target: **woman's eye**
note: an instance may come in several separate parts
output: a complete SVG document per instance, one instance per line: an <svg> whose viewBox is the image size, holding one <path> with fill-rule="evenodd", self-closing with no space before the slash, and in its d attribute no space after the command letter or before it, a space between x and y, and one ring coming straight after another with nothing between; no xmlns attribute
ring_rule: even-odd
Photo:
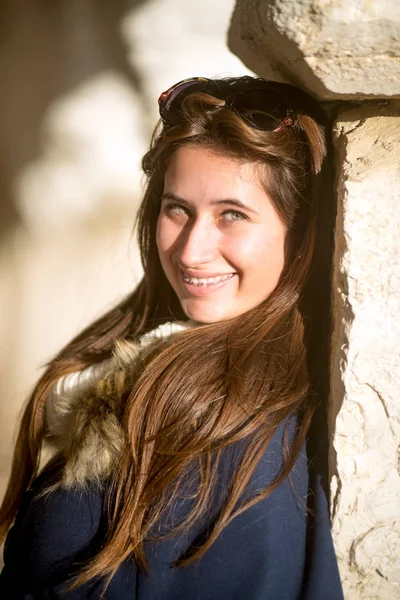
<svg viewBox="0 0 400 600"><path fill-rule="evenodd" d="M233 210L226 210L228 211L224 211L223 215L226 220L231 222L238 221L248 220L248 219L247 215L239 211Z"/></svg>
<svg viewBox="0 0 400 600"><path fill-rule="evenodd" d="M164 209L167 214L172 215L187 215L189 212L187 208L181 205L172 203L170 203L165 205Z"/></svg>

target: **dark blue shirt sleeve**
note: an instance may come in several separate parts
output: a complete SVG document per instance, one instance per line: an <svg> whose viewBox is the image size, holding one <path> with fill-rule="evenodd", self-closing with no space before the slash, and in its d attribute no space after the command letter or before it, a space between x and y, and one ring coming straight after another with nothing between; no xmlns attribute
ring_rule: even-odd
<svg viewBox="0 0 400 600"><path fill-rule="evenodd" d="M15 600L66 598L67 600L100 598L98 582L61 595L64 588L71 583L78 571L100 546L102 533L101 523L103 508L103 501L101 491L93 485L84 490L57 490L45 495L38 484L34 488L28 492L12 529L7 537L4 554L5 565L0 580L0 597Z"/></svg>
<svg viewBox="0 0 400 600"><path fill-rule="evenodd" d="M151 567L149 573L137 572L132 561L125 561L118 570L104 596L106 600L339 600L343 598L331 536L327 502L318 478L309 481L306 456L304 448L290 474L272 494L233 519L201 558L182 568L173 567L173 563L183 550L196 543L199 531L188 532L176 538L146 544ZM71 583L80 566L98 551L104 539L104 492L94 485L82 491L60 490L43 497L34 490L27 498L8 537L5 553L5 567L0 578L0 597L9 600L91 600L100 599L103 581L94 582L62 595L66 583ZM252 497L274 479L282 465L283 425L277 432L253 474L245 496ZM235 464L228 451L227 456L228 471ZM311 500L313 513L306 512Z"/></svg>
<svg viewBox="0 0 400 600"><path fill-rule="evenodd" d="M310 480L309 487L308 502L311 512L308 517L306 546L307 550L304 582L301 600L342 600L343 595L335 552L332 539L327 498L322 488L320 475L314 473Z"/></svg>

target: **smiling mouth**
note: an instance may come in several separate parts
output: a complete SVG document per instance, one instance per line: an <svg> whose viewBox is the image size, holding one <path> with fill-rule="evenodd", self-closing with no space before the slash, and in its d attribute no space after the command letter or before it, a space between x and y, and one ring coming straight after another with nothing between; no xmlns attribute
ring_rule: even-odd
<svg viewBox="0 0 400 600"><path fill-rule="evenodd" d="M197 287L205 287L214 286L226 281L234 276L233 272L228 274L213 277L203 278L190 277L183 274L183 281L187 284Z"/></svg>

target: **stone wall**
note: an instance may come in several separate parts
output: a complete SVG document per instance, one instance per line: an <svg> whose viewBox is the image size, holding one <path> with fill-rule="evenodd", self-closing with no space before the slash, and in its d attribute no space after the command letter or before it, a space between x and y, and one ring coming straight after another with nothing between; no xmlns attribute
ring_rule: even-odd
<svg viewBox="0 0 400 600"><path fill-rule="evenodd" d="M396 107L359 108L341 114L334 126L335 148L338 160L338 211L336 224L333 278L333 306L334 328L332 350L331 415L338 413L333 443L336 454L336 469L332 481L333 532L345 587L349 598L400 598L400 400L400 269L400 104Z"/></svg>
<svg viewBox="0 0 400 600"><path fill-rule="evenodd" d="M335 199L337 210L332 276L332 322L329 419L331 454L331 502L333 533L346 600L400 600L400 234L400 101L400 4L395 0L358 0L327 2L323 0L238 0L229 32L229 46L251 68L261 76L291 82L309 91L322 101L329 100L326 106L333 119L333 164L336 171Z"/></svg>
<svg viewBox="0 0 400 600"><path fill-rule="evenodd" d="M395 0L238 0L229 32L229 43L231 48L248 66L267 79L286 80L305 87L321 99L361 99L388 96L400 96L400 4Z"/></svg>

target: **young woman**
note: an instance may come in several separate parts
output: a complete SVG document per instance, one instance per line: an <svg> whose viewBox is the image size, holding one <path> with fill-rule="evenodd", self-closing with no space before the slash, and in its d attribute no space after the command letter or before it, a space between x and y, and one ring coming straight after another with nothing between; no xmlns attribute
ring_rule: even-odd
<svg viewBox="0 0 400 600"><path fill-rule="evenodd" d="M33 393L22 420L9 486L0 513L3 536L14 522L6 540L2 597L11 599L90 598L154 600L340 600L342 593L330 534L327 502L319 485L308 476L305 439L314 409L307 370L303 320L299 306L313 255L322 164L326 153L321 117L312 100L291 86L249 77L214 80L193 77L172 87L159 98L161 120L142 164L148 181L138 218L138 235L145 276L134 292L67 345L51 363ZM56 450L52 461L39 473L40 451L45 437Z"/></svg>

